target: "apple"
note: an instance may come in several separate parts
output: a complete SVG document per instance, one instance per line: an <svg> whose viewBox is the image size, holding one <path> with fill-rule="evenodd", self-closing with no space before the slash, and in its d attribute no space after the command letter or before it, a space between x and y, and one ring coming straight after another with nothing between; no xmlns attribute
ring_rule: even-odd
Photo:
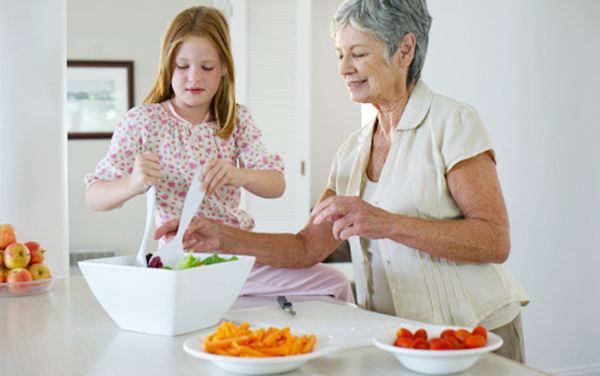
<svg viewBox="0 0 600 376"><path fill-rule="evenodd" d="M23 268L16 268L14 269L10 269L7 274L6 279L8 283L22 282L26 282L34 280L31 274L27 269Z"/></svg>
<svg viewBox="0 0 600 376"><path fill-rule="evenodd" d="M45 265L41 263L35 263L29 265L28 270L31 273L33 280L39 280L50 279L51 277L51 273L49 268Z"/></svg>
<svg viewBox="0 0 600 376"><path fill-rule="evenodd" d="M6 282L6 278L9 271L9 269L7 269L3 264L1 265L0 266L0 283L2 283Z"/></svg>
<svg viewBox="0 0 600 376"><path fill-rule="evenodd" d="M33 241L29 241L23 244L29 249L31 257L30 260L30 264L41 263L45 262L44 261L44 257L45 249L42 248L38 242Z"/></svg>
<svg viewBox="0 0 600 376"><path fill-rule="evenodd" d="M0 224L0 250L4 249L11 244L15 242L16 242L16 238L14 226L10 224Z"/></svg>
<svg viewBox="0 0 600 376"><path fill-rule="evenodd" d="M23 268L15 268L10 270L9 271L6 278L7 282L13 284L8 286L9 290L14 293L23 293L29 290L31 286L29 284L23 285L20 284L24 282L29 282L33 280L31 273L27 269Z"/></svg>
<svg viewBox="0 0 600 376"><path fill-rule="evenodd" d="M3 286L6 281L6 276L9 270L6 268L5 268L3 264L0 264L0 295L2 295L4 291L7 287Z"/></svg>
<svg viewBox="0 0 600 376"><path fill-rule="evenodd" d="M0 267L4 265L3 258L4 251L1 248L0 250Z"/></svg>
<svg viewBox="0 0 600 376"><path fill-rule="evenodd" d="M4 251L4 265L10 269L19 268L24 268L29 264L31 257L29 250L23 243L16 242L8 246Z"/></svg>

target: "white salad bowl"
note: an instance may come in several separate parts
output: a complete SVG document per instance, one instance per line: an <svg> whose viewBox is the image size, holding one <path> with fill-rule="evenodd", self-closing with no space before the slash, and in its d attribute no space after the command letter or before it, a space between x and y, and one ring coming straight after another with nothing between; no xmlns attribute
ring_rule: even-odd
<svg viewBox="0 0 600 376"><path fill-rule="evenodd" d="M252 268L256 257L239 255L237 260L179 270L156 269L134 266L134 255L87 260L78 263L84 277L96 299L107 313L121 329L145 333L173 336L191 332L216 325L236 299ZM210 255L197 253L195 256L202 259ZM219 255L228 258L231 255Z"/></svg>

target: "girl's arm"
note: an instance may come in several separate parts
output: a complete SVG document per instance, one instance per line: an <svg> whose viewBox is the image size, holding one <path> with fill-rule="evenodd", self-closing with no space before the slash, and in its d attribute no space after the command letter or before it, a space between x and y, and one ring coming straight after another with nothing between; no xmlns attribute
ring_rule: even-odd
<svg viewBox="0 0 600 376"><path fill-rule="evenodd" d="M107 211L121 206L128 200L137 195L144 193L150 185L158 185L160 182L160 167L158 157L154 154L149 152L145 152L136 157L131 175L127 175L115 180L98 180L91 184L86 191L85 197L87 206L92 210L99 211Z"/></svg>
<svg viewBox="0 0 600 376"><path fill-rule="evenodd" d="M202 189L209 195L213 194L216 190L226 185L238 188L242 187L256 195L265 198L277 198L283 195L285 188L285 181L284 176L281 172L271 169L257 169L237 168L231 164L223 160L212 160L207 162L201 175Z"/></svg>
<svg viewBox="0 0 600 376"><path fill-rule="evenodd" d="M239 180L235 185L243 187L250 192L258 196L265 198L277 198L282 196L286 187L284 171L284 164L280 156L275 153L269 152L262 140L262 132L256 126L246 106L238 106L238 111L239 125L233 135L235 139L235 143L238 148L237 163L239 167L236 172Z"/></svg>
<svg viewBox="0 0 600 376"><path fill-rule="evenodd" d="M244 182L243 187L250 192L258 196L265 198L277 198L282 196L285 191L286 184L285 182L284 175L280 172L276 170L262 170L239 168L239 172L243 177Z"/></svg>
<svg viewBox="0 0 600 376"><path fill-rule="evenodd" d="M129 189L129 176L125 176L116 180L98 180L91 184L85 193L86 206L90 209L96 211L108 211L121 206L126 201L135 196Z"/></svg>

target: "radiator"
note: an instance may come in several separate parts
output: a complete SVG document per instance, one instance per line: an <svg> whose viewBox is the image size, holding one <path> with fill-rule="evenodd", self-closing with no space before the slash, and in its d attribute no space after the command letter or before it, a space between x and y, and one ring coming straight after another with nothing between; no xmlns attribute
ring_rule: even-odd
<svg viewBox="0 0 600 376"><path fill-rule="evenodd" d="M69 257L69 265L72 267L76 267L78 262L83 260L101 258L108 257L112 257L117 254L117 250L114 248L110 248L80 248L74 249L70 252Z"/></svg>

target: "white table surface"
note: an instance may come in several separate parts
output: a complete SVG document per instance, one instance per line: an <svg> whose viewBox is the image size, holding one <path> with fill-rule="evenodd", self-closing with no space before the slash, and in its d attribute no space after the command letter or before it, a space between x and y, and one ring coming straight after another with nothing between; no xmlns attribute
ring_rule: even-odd
<svg viewBox="0 0 600 376"><path fill-rule="evenodd" d="M207 362L191 357L182 350L182 342L198 333L170 337L142 334L120 330L98 304L81 276L75 276L56 281L49 292L36 296L12 298L0 298L0 374L13 376L28 375L163 375L233 375ZM300 368L285 374L290 376L305 375L418 375L402 367L393 356L372 346L368 346L338 352L328 356L310 361ZM462 375L510 376L544 375L544 373L492 354L486 354L473 367ZM233 307L240 308L273 304L272 298L240 298Z"/></svg>

